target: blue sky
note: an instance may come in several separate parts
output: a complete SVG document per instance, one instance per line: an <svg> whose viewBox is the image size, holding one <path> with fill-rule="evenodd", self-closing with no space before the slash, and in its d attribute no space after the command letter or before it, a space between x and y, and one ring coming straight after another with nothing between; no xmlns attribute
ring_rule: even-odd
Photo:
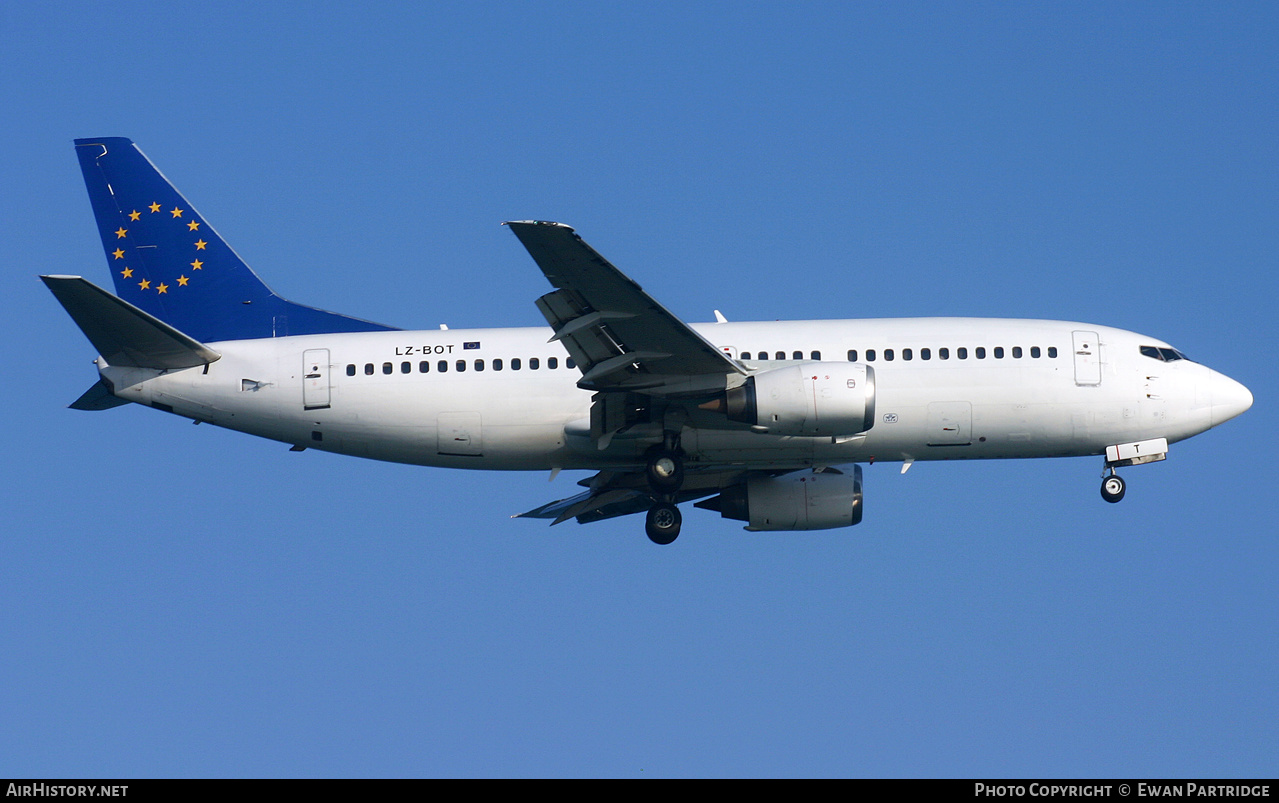
<svg viewBox="0 0 1279 803"><path fill-rule="evenodd" d="M2 175L7 414L0 548L0 776L1272 776L1279 761L1279 640L1273 411L1279 217L1279 12L1273 4L806 3L790 8L740 3L232 4L8 4L0 12L0 81L11 153ZM573 493L575 475L455 473L304 452L135 407L87 414L64 409L93 381L92 349L35 277L44 272L108 278L70 140L90 136L130 136L275 290L295 300L403 327L536 325L545 282L502 219L561 219L685 320L805 318L966 315L1082 320L1150 333L1251 387L1257 402L1241 419L1174 447L1167 462L1127 470L1128 498L1109 506L1097 495L1100 459L868 467L865 523L845 531L761 535L691 508L676 546L652 547L636 518L552 528L507 516Z"/></svg>

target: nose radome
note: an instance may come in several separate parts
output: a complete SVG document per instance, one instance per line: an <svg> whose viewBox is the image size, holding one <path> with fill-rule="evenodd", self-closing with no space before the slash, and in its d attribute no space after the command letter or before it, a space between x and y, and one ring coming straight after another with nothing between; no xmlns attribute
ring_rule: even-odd
<svg viewBox="0 0 1279 803"><path fill-rule="evenodd" d="M1213 371L1211 378L1211 425L1216 426L1237 416L1248 410L1252 406L1253 397L1250 391L1242 384L1224 375Z"/></svg>

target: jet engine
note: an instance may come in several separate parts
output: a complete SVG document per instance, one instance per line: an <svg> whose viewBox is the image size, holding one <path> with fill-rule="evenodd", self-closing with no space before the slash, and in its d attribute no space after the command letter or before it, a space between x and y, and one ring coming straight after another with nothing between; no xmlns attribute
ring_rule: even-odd
<svg viewBox="0 0 1279 803"><path fill-rule="evenodd" d="M852 435L867 431L873 426L875 409L875 381L873 368L865 364L841 362L810 362L769 370L749 376L743 385L727 390L723 409L729 420L748 424L759 431L777 435L828 436Z"/></svg>
<svg viewBox="0 0 1279 803"><path fill-rule="evenodd" d="M747 531L786 531L827 529L857 525L862 520L862 469L858 464L842 469L829 468L813 471L806 470L775 477L751 477L744 483L724 489L718 496L695 503L695 507L719 511L722 517L748 522Z"/></svg>

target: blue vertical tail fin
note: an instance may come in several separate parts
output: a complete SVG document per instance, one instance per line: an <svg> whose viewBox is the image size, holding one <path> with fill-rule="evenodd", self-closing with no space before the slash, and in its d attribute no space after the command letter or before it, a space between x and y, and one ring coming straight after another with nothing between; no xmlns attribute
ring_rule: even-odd
<svg viewBox="0 0 1279 803"><path fill-rule="evenodd" d="M118 296L160 320L202 342L341 332L382 331L394 328L290 302L274 294L128 138L75 139L76 150Z"/></svg>

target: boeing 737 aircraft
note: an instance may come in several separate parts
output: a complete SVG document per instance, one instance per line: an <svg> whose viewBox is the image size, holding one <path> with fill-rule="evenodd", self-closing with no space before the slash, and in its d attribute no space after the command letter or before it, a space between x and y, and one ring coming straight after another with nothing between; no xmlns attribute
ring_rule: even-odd
<svg viewBox="0 0 1279 803"><path fill-rule="evenodd" d="M76 139L75 144L117 295L76 276L41 276L98 352L99 380L71 406L96 411L131 402L288 444L368 458L429 466L506 470L593 470L579 494L520 515L584 523L646 511L648 538L666 545L680 534L682 502L745 522L748 530L815 530L855 525L862 520L863 462L944 460L1104 455L1103 499L1118 503L1126 489L1115 468L1165 459L1169 444L1206 431L1250 409L1250 391L1156 338L1094 324L1043 320L941 318L732 323L689 325L677 318L563 224L530 220L507 223L555 289L535 301L551 328L406 331L286 301L271 291L128 138Z"/></svg>

